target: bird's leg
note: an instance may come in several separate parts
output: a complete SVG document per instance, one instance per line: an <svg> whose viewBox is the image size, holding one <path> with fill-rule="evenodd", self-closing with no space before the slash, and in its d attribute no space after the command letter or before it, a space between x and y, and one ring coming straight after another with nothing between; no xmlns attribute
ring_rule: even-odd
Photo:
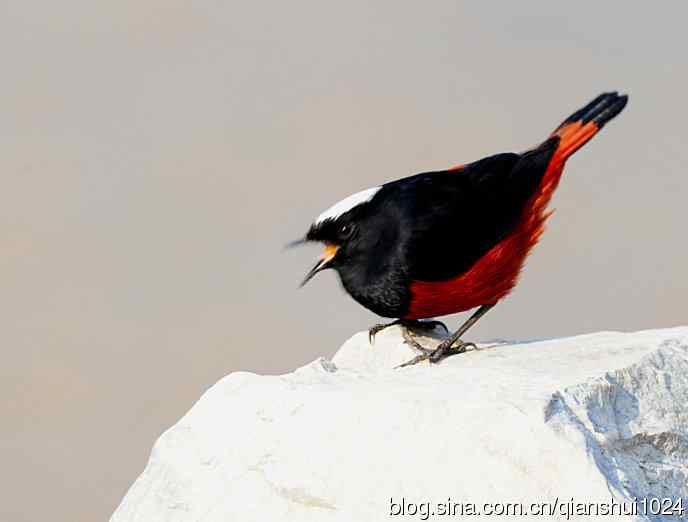
<svg viewBox="0 0 688 522"><path fill-rule="evenodd" d="M448 339L442 342L433 352L429 357L430 361L434 363L438 362L447 356L465 352L469 346L476 347L475 343L462 341L461 336L465 333L486 313L494 306L494 303L480 306L462 326Z"/></svg>
<svg viewBox="0 0 688 522"><path fill-rule="evenodd" d="M424 354L430 355L434 350L423 347L415 338L412 334L410 328L402 328L402 335L405 343L412 347L412 348L421 352Z"/></svg>
<svg viewBox="0 0 688 522"><path fill-rule="evenodd" d="M402 320L398 319L388 323L380 323L376 324L369 328L368 332L369 336L369 342L371 345L374 344L375 336L381 331L389 327L401 324Z"/></svg>
<svg viewBox="0 0 688 522"><path fill-rule="evenodd" d="M371 345L374 344L375 336L381 331L389 327L397 325L402 326L403 331L405 332L410 329L414 330L430 332L434 330L437 326L441 326L447 332L449 332L448 328L443 322L435 320L412 320L398 319L389 323L383 323L375 325L368 329L369 337L369 341Z"/></svg>
<svg viewBox="0 0 688 522"><path fill-rule="evenodd" d="M444 358L456 354L465 352L467 348L471 346L476 347L474 343L461 341L461 336L472 326L489 310L495 305L493 303L480 306L474 313L451 337L444 341L434 350L423 350L423 353L397 367L403 367L413 365L426 359L433 363L438 362Z"/></svg>

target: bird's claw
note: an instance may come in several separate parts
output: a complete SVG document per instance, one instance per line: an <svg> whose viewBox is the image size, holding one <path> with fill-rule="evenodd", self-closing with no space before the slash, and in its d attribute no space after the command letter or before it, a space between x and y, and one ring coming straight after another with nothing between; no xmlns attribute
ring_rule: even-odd
<svg viewBox="0 0 688 522"><path fill-rule="evenodd" d="M369 344L374 345L376 335L381 331L389 327L397 325L402 326L405 334L410 329L419 330L429 332L433 331L437 326L441 326L449 334L449 329L443 322L435 320L412 321L402 320L396 320L389 323L384 323L376 324L368 329Z"/></svg>
<svg viewBox="0 0 688 522"><path fill-rule="evenodd" d="M466 352L469 347L476 348L476 343L459 341L453 345L451 345L444 343L440 344L429 356L430 362L435 363L439 362L443 359L450 356Z"/></svg>
<svg viewBox="0 0 688 522"><path fill-rule="evenodd" d="M429 354L424 353L417 356L412 359L401 364L395 367L395 369L397 369L409 366L414 365L427 359L429 359Z"/></svg>
<svg viewBox="0 0 688 522"><path fill-rule="evenodd" d="M402 333L403 338L405 343L415 349L425 354L430 354L434 351L424 347L416 340L412 334L409 329L405 328Z"/></svg>
<svg viewBox="0 0 688 522"><path fill-rule="evenodd" d="M394 325L401 324L399 320L388 323L384 323L376 324L369 328L368 332L369 340L369 345L374 345L375 340L375 336L381 331L389 327Z"/></svg>
<svg viewBox="0 0 688 522"><path fill-rule="evenodd" d="M457 341L453 346L446 343L441 343L435 350L429 350L421 347L423 351L423 353L402 364L397 366L396 368L401 368L414 365L427 359L431 363L437 363L448 357L466 352L469 347L476 349L477 347L475 343L471 342ZM411 345L415 348L417 346Z"/></svg>

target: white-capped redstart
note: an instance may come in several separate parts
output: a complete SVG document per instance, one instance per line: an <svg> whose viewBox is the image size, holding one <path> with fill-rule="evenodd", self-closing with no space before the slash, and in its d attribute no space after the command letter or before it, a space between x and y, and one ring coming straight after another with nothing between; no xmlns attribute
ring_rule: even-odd
<svg viewBox="0 0 688 522"><path fill-rule="evenodd" d="M329 268L336 270L346 291L359 303L378 315L397 319L386 325L376 325L370 329L371 341L378 331L392 324L403 325L405 339L422 353L404 365L427 359L434 363L449 355L462 352L473 343L461 341L461 336L483 315L514 288L527 256L542 234L549 213L546 208L561 177L566 160L623 110L629 97L611 92L602 94L570 116L539 145L522 153L501 153L444 170L421 173L358 192L337 203L317 217L304 238L293 243L320 242L325 246L324 253L303 281L302 286L319 272ZM433 350L426 349L411 337L407 329L434 327L437 322L419 320L465 311L477 307L477 311L452 335Z"/></svg>

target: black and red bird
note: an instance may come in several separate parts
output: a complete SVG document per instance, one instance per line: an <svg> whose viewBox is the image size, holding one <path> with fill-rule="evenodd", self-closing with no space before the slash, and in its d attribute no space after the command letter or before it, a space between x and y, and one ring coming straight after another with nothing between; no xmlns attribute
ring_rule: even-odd
<svg viewBox="0 0 688 522"><path fill-rule="evenodd" d="M469 344L459 339L480 317L513 289L528 254L541 237L548 214L546 208L560 180L566 160L626 107L627 96L612 92L602 94L570 116L539 145L522 153L502 153L445 170L417 174L356 193L329 208L316 219L303 239L296 242L317 241L326 245L323 256L304 279L303 285L320 271L331 268L336 270L346 291L359 303L380 316L397 319L392 323L417 329L429 323L420 320L479 308L458 330L434 350L425 349L405 332L405 338L422 353L407 364L426 359L435 362L447 355L464 351ZM375 325L370 331L372 336L387 325Z"/></svg>

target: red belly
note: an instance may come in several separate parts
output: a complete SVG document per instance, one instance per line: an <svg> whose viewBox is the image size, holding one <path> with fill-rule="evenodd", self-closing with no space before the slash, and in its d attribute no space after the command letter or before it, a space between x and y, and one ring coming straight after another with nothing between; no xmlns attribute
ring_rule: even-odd
<svg viewBox="0 0 688 522"><path fill-rule="evenodd" d="M538 240L544 229L544 224L549 214L545 209L560 178L563 167L563 158L559 158L555 155L541 183L540 188L527 204L520 223L511 233L489 251L467 271L449 280L439 282L413 281L410 288L411 296L409 310L403 319L418 319L458 313L485 304L494 304L509 293L515 287L520 272L529 253Z"/></svg>

